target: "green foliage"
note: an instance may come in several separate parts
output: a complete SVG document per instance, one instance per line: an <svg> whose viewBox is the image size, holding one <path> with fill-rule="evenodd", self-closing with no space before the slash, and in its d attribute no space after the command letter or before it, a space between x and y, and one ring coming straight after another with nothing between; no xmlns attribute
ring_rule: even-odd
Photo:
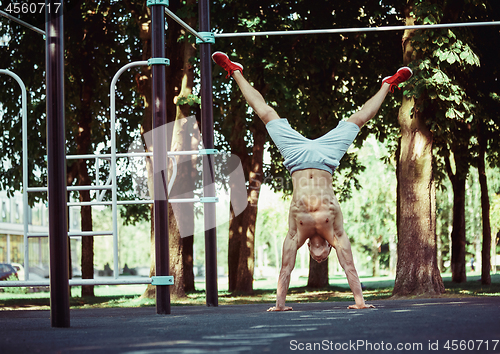
<svg viewBox="0 0 500 354"><path fill-rule="evenodd" d="M276 267L278 273L281 265L282 247L283 240L288 231L289 224L288 221L288 214L290 202L290 198L285 198L282 194L278 193L271 198L269 197L259 203L259 212L257 217L255 242L256 250L263 248L267 254L268 264L269 267ZM300 264L300 257L297 258L296 268L307 268L309 264ZM257 267L259 264L261 260L257 260ZM258 251L256 251L257 256L259 257Z"/></svg>
<svg viewBox="0 0 500 354"><path fill-rule="evenodd" d="M125 264L131 269L140 266L149 266L150 260L150 224L146 222L136 222L135 225L125 225L123 217L118 217L118 223L119 261L120 270L124 268ZM94 264L97 269L103 269L106 264L113 265L113 242L112 237L104 237L94 244ZM93 213L93 225L96 230L112 230L112 217L110 208L106 208L97 213Z"/></svg>
<svg viewBox="0 0 500 354"><path fill-rule="evenodd" d="M375 140L372 135L357 153L366 170L358 175L362 187L357 190L353 190L351 199L344 201L341 205L343 212L346 231L350 238L354 249L360 261L356 267L376 272L379 268L389 271L389 252L391 239L395 240L396 231L396 186L395 165L388 163L384 163L384 158L388 157L390 153L383 145ZM365 263L366 258L370 260Z"/></svg>
<svg viewBox="0 0 500 354"><path fill-rule="evenodd" d="M316 138L326 133L361 107L378 89L382 78L392 73L401 65L399 53L400 39L396 33L354 34L235 38L217 40L215 50L227 51L231 58L244 66L243 74L254 86L263 93L267 102L298 131L308 138ZM214 3L212 23L218 32L236 32L311 29L393 25L398 24L398 19L390 6L360 1L344 3L321 0L311 7L309 1L256 1L247 3L222 1ZM228 149L232 135L238 134L248 141L246 153L251 156L252 137L250 133L256 117L248 109L241 95L225 77L220 68L215 67L214 83L215 129L220 135L220 145ZM397 135L397 94L389 98L380 113L386 124L372 123L361 133L354 144L361 146L369 131L376 133L380 140ZM272 142L270 148L272 163L265 167L265 178L275 190L291 191L290 175L283 167L281 155ZM355 176L363 169L354 155L345 156L339 169L351 177L354 186L359 186ZM337 193L348 197L350 185L337 185ZM235 117L245 116L243 128L235 125Z"/></svg>
<svg viewBox="0 0 500 354"><path fill-rule="evenodd" d="M192 94L190 94L186 97L179 97L176 103L177 106L179 106L187 104L191 106L197 106L201 104L201 99L199 96Z"/></svg>
<svg viewBox="0 0 500 354"><path fill-rule="evenodd" d="M28 91L28 138L29 142L28 151L30 156L28 169L35 172L30 177L30 185L35 185L35 179L46 184L46 178L41 176L36 179L35 175L44 172L46 163L44 157L46 153L42 150L46 143L44 87L44 47L45 43L42 36L13 22L7 21L2 17L0 24L0 37L7 39L8 43L0 48L0 68L10 70L19 76L25 84ZM21 94L18 84L8 76L0 74L0 84L2 88L0 92L1 113L0 126L0 152L2 167L0 171L0 189L7 191L10 197L15 190L20 190L22 181L21 170L22 163L21 116ZM40 28L44 27L43 15L27 14L23 16L23 20ZM34 195L30 195L30 203L34 202Z"/></svg>
<svg viewBox="0 0 500 354"><path fill-rule="evenodd" d="M28 288L22 287L4 287L2 289L4 293L15 294L25 294L27 289ZM11 275L5 280L10 281L19 281L19 280L15 275Z"/></svg>
<svg viewBox="0 0 500 354"><path fill-rule="evenodd" d="M474 164L478 149L477 138L477 126L481 120L489 129L490 161L497 164L498 146L491 134L498 129L498 118L492 113L500 108L494 98L499 89L496 59L498 50L495 45L499 40L496 29L454 28L449 29L424 30L416 31L412 38L413 60L410 64L415 74L405 86L404 94L416 98L416 110L424 113L434 136L434 147L438 158L435 172L439 183L444 175L439 169L444 169L444 165L453 153L458 154L454 160L466 165ZM472 18L486 20L489 16L494 17L495 12L486 12L492 8L498 13L498 4L486 1L465 1L459 4L443 0L418 0L412 8L411 15L415 17L417 23L428 24L467 21ZM461 168L463 172L469 168Z"/></svg>

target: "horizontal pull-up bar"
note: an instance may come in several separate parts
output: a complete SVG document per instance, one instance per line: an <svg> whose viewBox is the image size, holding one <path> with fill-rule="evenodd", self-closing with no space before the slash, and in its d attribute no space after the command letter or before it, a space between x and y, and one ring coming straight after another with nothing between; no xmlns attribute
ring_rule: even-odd
<svg viewBox="0 0 500 354"><path fill-rule="evenodd" d="M0 10L0 15L5 17L26 27L40 34L45 35L45 31L42 30L37 27L33 26L28 23L21 20L15 17L10 15L5 12Z"/></svg>
<svg viewBox="0 0 500 354"><path fill-rule="evenodd" d="M489 26L500 25L500 21L494 21L490 22L480 22L458 23L423 25L397 26L365 27L367 28L350 28L328 29L306 30L275 31L261 32L247 32L225 33L216 33L213 35L217 38L228 37L262 36L283 35L296 35L319 34L349 33L364 32L396 31L427 29L449 28L456 27L468 27Z"/></svg>

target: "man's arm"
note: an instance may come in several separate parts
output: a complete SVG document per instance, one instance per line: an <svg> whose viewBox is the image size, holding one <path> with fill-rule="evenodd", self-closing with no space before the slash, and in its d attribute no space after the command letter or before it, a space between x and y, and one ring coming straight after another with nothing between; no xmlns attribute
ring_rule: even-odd
<svg viewBox="0 0 500 354"><path fill-rule="evenodd" d="M295 264L297 251L298 250L297 233L293 234L289 231L284 241L283 246L282 264L280 273L278 281L277 292L276 306L269 308L268 311L285 311L292 310L292 307L285 306L286 297L290 282L290 276Z"/></svg>
<svg viewBox="0 0 500 354"><path fill-rule="evenodd" d="M344 232L339 236L334 236L334 246L336 250L338 258L340 264L344 270L350 287L353 293L356 304L348 307L348 308L353 309L374 308L374 305L366 305L363 298L361 284L356 270L354 264L350 242L346 233Z"/></svg>

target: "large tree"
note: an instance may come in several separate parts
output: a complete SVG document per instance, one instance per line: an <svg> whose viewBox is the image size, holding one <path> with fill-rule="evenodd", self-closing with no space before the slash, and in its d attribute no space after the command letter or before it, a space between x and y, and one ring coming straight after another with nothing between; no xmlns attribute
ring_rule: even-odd
<svg viewBox="0 0 500 354"><path fill-rule="evenodd" d="M490 97L495 80L488 79L479 84L478 78L491 71L489 62L480 63L477 46L481 41L471 29L451 28L444 30L431 30L415 32L412 41L415 57L411 65L415 68L415 74L409 94L420 100L415 108L415 112L424 112L427 125L432 132L434 150L436 159L434 171L438 181L442 179L444 170L451 182L453 193L453 225L451 235L451 262L452 278L454 282L466 282L466 216L465 207L467 178L471 164L477 164L478 154L484 147L486 135L481 135L481 126L489 127L491 118L487 115L485 105L491 104ZM412 15L421 23L444 23L465 21L469 18L483 17L489 2L468 0L462 2L425 0L412 2ZM486 197L483 201L483 221L487 227L489 215ZM483 59L487 59L489 55L485 46L482 55ZM484 191L486 179L480 178ZM479 146L478 141L484 145Z"/></svg>
<svg viewBox="0 0 500 354"><path fill-rule="evenodd" d="M404 170L399 170L398 181L400 185L399 224L400 254L410 254L413 241L408 236L415 227L405 228L405 211L411 204L405 203L408 179L428 178L420 182L429 187L428 208L419 207L413 215L408 214L410 222L417 216L429 224L429 233L422 239L426 247L435 248L434 234L434 204L433 179L438 176L438 182L446 174L451 181L453 193L453 225L451 235L451 259L452 279L456 282L466 282L466 215L465 211L466 197L466 182L470 167L479 151L479 159L483 160L487 135L482 133L483 120L489 120L484 114L484 96L491 95L491 85L488 92L478 91L476 75L480 63L472 30L467 29L451 28L439 30L407 31L404 38L406 60L414 69L415 74L405 92L408 96L407 101L414 101L401 113L400 118L411 117L411 120L401 119L402 129L401 164L414 168L413 173L401 175ZM418 0L409 2L406 14L408 23L433 24L465 21L482 13L487 1L459 1ZM435 250L432 250L432 258L418 274L424 274L428 287L417 286L420 281L408 277L408 269L418 269L425 258L402 259L394 291L396 295L439 293L441 285L433 263ZM407 154L405 149L412 147L426 147L427 163L420 162L418 153ZM483 202L483 222L487 228L489 216L486 192ZM405 133L416 134L422 132L424 138L405 141ZM406 200L416 205L423 199L422 195ZM486 183L484 172L480 182L486 190ZM417 237L423 237L423 231L417 231ZM405 128L404 121L411 130ZM418 247L422 253L424 248Z"/></svg>
<svg viewBox="0 0 500 354"><path fill-rule="evenodd" d="M392 295L399 296L430 294L440 294L444 292L444 286L438 268L437 262L436 243L435 186L433 172L433 157L432 152L433 136L426 124L426 114L433 114L423 109L423 101L427 98L423 95L418 97L404 97L398 118L401 128L401 139L400 143L397 170L397 212L398 234L398 257L395 286ZM418 52L414 48L414 37L416 33L413 29L404 32L403 43L403 62L407 65L416 60L421 59ZM407 26L417 23L414 14L415 9L410 5L405 12Z"/></svg>

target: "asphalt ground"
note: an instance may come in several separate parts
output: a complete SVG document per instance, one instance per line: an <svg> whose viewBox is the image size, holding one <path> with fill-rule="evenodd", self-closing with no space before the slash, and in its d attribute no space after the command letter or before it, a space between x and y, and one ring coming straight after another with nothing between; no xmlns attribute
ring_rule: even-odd
<svg viewBox="0 0 500 354"><path fill-rule="evenodd" d="M295 353L299 352L318 353L378 353L382 352L413 353L500 353L500 297L469 297L402 300L383 300L370 302L377 308L361 310L347 310L348 302L293 303L294 312L265 312L270 305L263 304L241 305L227 305L216 307L194 306L172 306L171 315L157 315L155 307L137 308L83 309L70 310L71 328L51 328L50 311L30 310L0 311L0 353L107 353L149 354L164 353Z"/></svg>

